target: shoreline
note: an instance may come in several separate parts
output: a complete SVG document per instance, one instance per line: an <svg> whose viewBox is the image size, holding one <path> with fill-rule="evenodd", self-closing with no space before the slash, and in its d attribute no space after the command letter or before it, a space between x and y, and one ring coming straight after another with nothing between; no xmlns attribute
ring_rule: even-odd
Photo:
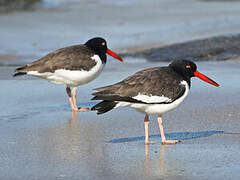
<svg viewBox="0 0 240 180"><path fill-rule="evenodd" d="M144 59L148 61L152 61L167 62L174 60L181 59L187 59L195 61L217 61L236 60L240 60L240 34L228 34L228 35L209 37L211 38L193 40L180 43L175 43L168 45L163 44L159 45L155 44L151 46L138 46L117 50L118 54L124 58L128 57ZM37 60L40 57L36 56L19 56L12 54L0 54L0 66L19 66L28 63L27 59L31 59L33 61Z"/></svg>
<svg viewBox="0 0 240 180"><path fill-rule="evenodd" d="M176 43L168 45L157 46L148 48L146 47L142 48L138 48L131 50L128 52L118 53L123 57L141 58L150 61L159 61L168 62L173 60L182 59L187 59L195 61L215 61L236 60L240 60L240 34L227 34L229 35L214 36L209 38L192 40L193 41L188 41L180 43Z"/></svg>

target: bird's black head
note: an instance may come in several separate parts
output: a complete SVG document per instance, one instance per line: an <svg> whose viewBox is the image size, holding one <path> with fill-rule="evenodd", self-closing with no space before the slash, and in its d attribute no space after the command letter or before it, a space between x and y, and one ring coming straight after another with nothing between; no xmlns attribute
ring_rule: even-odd
<svg viewBox="0 0 240 180"><path fill-rule="evenodd" d="M107 48L107 44L106 40L100 37L97 37L93 38L89 40L84 44L96 53L96 54L100 56L101 60L105 63L106 63L106 53L110 55L116 59L120 60L118 61L123 61L116 53Z"/></svg>
<svg viewBox="0 0 240 180"><path fill-rule="evenodd" d="M106 54L107 48L107 44L106 40L100 37L97 37L93 38L89 40L85 43L86 46L90 48L95 52L98 53L102 53Z"/></svg>
<svg viewBox="0 0 240 180"><path fill-rule="evenodd" d="M194 73L197 69L197 67L195 63L191 61L187 60L175 60L177 61L173 61L169 66L176 72L188 80L189 79L192 77L194 77Z"/></svg>
<svg viewBox="0 0 240 180"><path fill-rule="evenodd" d="M170 67L177 73L183 77L188 83L190 86L190 81L191 77L197 77L203 80L204 81L209 83L213 85L218 87L220 85L206 76L198 71L197 70L197 66L194 62L187 60L175 60L177 61L173 61L169 66Z"/></svg>

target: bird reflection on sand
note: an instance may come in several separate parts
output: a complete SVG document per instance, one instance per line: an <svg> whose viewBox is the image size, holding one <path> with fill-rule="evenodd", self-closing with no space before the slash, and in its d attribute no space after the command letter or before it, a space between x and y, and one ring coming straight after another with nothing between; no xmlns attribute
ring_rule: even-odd
<svg viewBox="0 0 240 180"><path fill-rule="evenodd" d="M71 117L69 119L69 125L71 128L75 128L73 127L77 128L78 126L78 112L74 111L72 111Z"/></svg>
<svg viewBox="0 0 240 180"><path fill-rule="evenodd" d="M82 137L80 136L80 132L78 118L78 113L76 112L72 112L67 123L66 122L63 126L52 129L49 132L49 138L53 140L51 141L52 145L48 144L53 154L54 152L57 161L58 160L62 160L71 162L77 160L79 155L78 155L81 151L81 145L80 147Z"/></svg>
<svg viewBox="0 0 240 180"><path fill-rule="evenodd" d="M68 122L66 120L64 124L59 124L58 126L50 127L46 128L41 131L42 136L40 136L37 143L41 150L40 152L47 157L56 163L60 163L63 162L69 165L73 164L77 165L84 163L84 159L87 157L91 157L97 159L101 156L102 152L101 145L98 143L102 137L97 125L93 125L83 118L79 120L79 116L78 112L72 112L68 118Z"/></svg>
<svg viewBox="0 0 240 180"><path fill-rule="evenodd" d="M161 145L161 150L159 160L159 168L158 170L160 175L164 175L165 174L164 167L164 161L165 153L165 149L167 145ZM145 172L146 176L149 176L151 174L150 169L151 169L150 167L149 152L149 146L151 145L146 144L145 147Z"/></svg>

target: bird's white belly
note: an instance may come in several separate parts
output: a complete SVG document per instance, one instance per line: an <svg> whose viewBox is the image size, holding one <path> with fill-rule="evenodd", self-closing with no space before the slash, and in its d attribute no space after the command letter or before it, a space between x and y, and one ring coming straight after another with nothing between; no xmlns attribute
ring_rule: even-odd
<svg viewBox="0 0 240 180"><path fill-rule="evenodd" d="M140 112L147 114L156 114L161 116L162 115L176 108L181 104L188 94L189 90L189 87L186 81L182 81L184 82L181 82L185 87L186 88L184 94L179 98L173 102L172 103L164 104L151 104L135 103L123 102L119 102L116 107L123 106L128 106Z"/></svg>
<svg viewBox="0 0 240 180"><path fill-rule="evenodd" d="M103 64L99 57L96 55L91 58L96 61L96 65L88 71L84 70L73 70L59 69L54 72L51 72L39 73L36 71L29 71L28 74L39 77L45 79L46 79L53 83L60 84L64 84L68 86L69 87L76 87L80 85L85 84L93 80L101 73L103 69L105 64Z"/></svg>
<svg viewBox="0 0 240 180"><path fill-rule="evenodd" d="M98 68L93 68L89 71L80 70L82 71L77 71L63 70L65 69L60 70L56 70L54 74L51 76L47 77L48 80L54 83L60 84L64 84L71 87L75 87L80 85L85 84L93 80L102 72L103 68L103 66L102 66Z"/></svg>
<svg viewBox="0 0 240 180"><path fill-rule="evenodd" d="M153 114L162 115L174 109L180 105L181 103L180 101L179 103L163 104L153 104L149 105L145 104L133 104L129 106L133 108L140 112L148 114Z"/></svg>

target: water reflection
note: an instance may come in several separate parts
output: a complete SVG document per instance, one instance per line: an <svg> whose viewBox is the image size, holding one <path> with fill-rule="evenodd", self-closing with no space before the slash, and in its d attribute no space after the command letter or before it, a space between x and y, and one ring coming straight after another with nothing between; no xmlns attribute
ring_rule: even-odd
<svg viewBox="0 0 240 180"><path fill-rule="evenodd" d="M78 112L72 111L71 117L69 119L69 124L70 128L77 129L78 127Z"/></svg>
<svg viewBox="0 0 240 180"><path fill-rule="evenodd" d="M159 159L159 166L157 170L159 175L160 174L162 177L165 173L164 168L164 161L165 153L165 149L167 145L161 145L161 149ZM146 176L150 176L151 174L151 166L149 156L149 146L152 146L150 145L145 145L145 172ZM151 162L153 163L155 163L155 161Z"/></svg>
<svg viewBox="0 0 240 180"><path fill-rule="evenodd" d="M72 112L68 120L65 124L49 129L48 128L47 136L50 141L47 145L50 151L49 157L50 156L55 155L52 157L55 157L57 161L61 161L63 160L70 163L74 161L79 158L79 154L82 150L82 146L80 146L82 139L82 135L81 130L79 127L78 117L78 113L76 112Z"/></svg>
<svg viewBox="0 0 240 180"><path fill-rule="evenodd" d="M145 146L145 173L148 177L150 174L150 170L149 155L149 146L147 143Z"/></svg>
<svg viewBox="0 0 240 180"><path fill-rule="evenodd" d="M52 162L59 164L64 163L64 164L80 166L86 163L87 158L91 160L101 158L102 154L102 132L100 127L95 123L93 123L84 117L83 113L71 112L70 116L66 118L67 117L63 115L62 117L58 116L58 122L62 120L63 123L54 124L54 126L50 126L40 130L37 136L36 147L39 147L39 155L47 158L42 160L44 162L49 159ZM87 165L84 166L87 168ZM51 121L51 119L48 120Z"/></svg>
<svg viewBox="0 0 240 180"><path fill-rule="evenodd" d="M164 175L164 164L165 150L166 145L162 145L161 148L160 158L159 163L159 167L160 173L161 171Z"/></svg>

